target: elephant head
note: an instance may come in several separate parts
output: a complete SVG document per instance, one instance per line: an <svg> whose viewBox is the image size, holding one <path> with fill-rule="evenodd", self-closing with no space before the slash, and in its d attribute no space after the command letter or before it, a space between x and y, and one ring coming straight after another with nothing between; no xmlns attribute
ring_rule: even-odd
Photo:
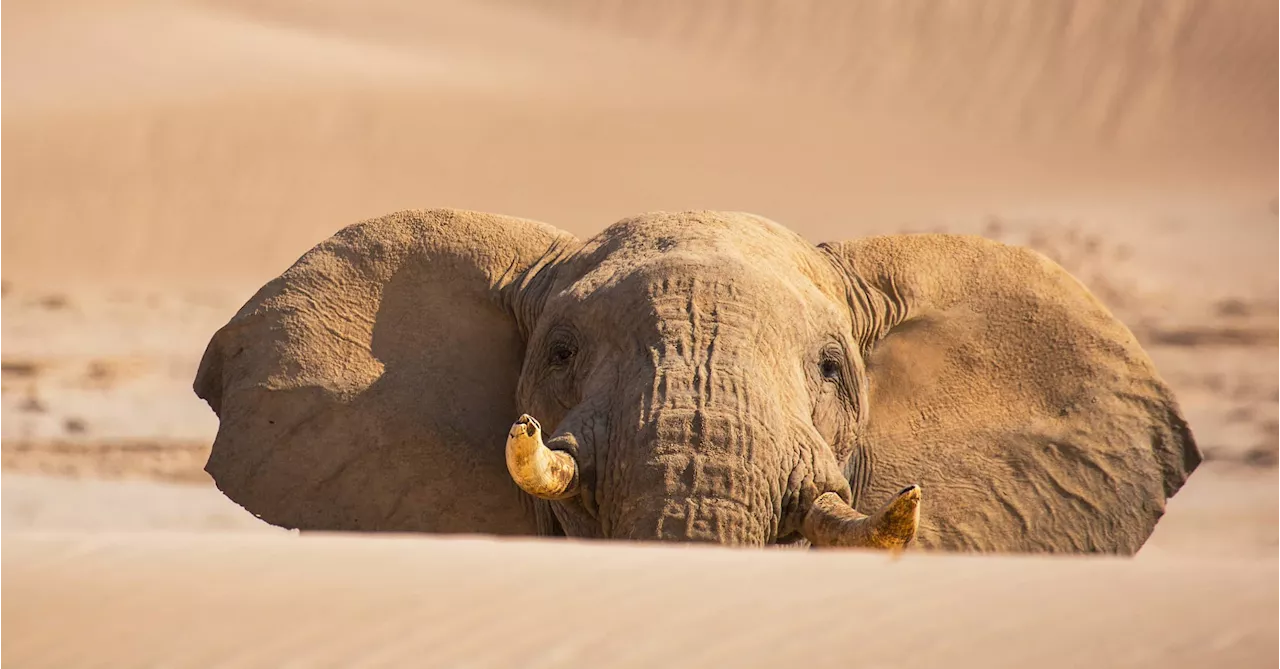
<svg viewBox="0 0 1280 669"><path fill-rule="evenodd" d="M776 223L748 214L704 212L650 214L618 222L586 242L538 222L471 212L437 210L400 213L350 226L316 247L256 294L210 342L194 385L221 420L207 469L224 493L269 523L302 529L553 535L754 545L809 541L815 545L896 546L912 537L922 547L963 550L1134 553L1150 535L1166 504L1201 460L1175 400L1132 334L1065 270L1035 252L974 237L946 235L887 236L814 246Z"/></svg>

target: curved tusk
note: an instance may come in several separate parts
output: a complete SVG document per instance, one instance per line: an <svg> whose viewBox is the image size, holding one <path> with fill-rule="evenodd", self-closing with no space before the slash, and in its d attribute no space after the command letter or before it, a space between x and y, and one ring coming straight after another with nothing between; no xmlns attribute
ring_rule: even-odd
<svg viewBox="0 0 1280 669"><path fill-rule="evenodd" d="M921 488L915 484L903 490L871 516L866 516L849 506L835 493L828 492L818 497L806 515L801 530L814 547L841 547L901 550L913 539L918 528Z"/></svg>
<svg viewBox="0 0 1280 669"><path fill-rule="evenodd" d="M540 425L534 418L524 413L512 426L506 444L506 461L508 470L515 483L526 492L542 499L555 500L565 499L577 494L578 476L577 464L572 455L563 451L552 450L543 443Z"/></svg>

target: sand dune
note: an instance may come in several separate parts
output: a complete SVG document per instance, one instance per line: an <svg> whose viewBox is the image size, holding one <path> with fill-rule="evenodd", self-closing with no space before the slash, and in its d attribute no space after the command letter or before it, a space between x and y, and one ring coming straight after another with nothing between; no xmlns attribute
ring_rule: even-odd
<svg viewBox="0 0 1280 669"><path fill-rule="evenodd" d="M974 2L587 2L583 0L375 0L357 4L326 0L23 0L7 3L3 31L3 475L4 663L25 666L235 665L587 666L859 664L870 666L1276 666L1277 258L1277 5L1257 0ZM199 470L217 423L189 386L206 340L261 284L344 224L408 207L461 207L541 219L583 236L643 210L740 209L771 217L815 241L919 230L972 232L1041 249L1077 275L1135 331L1179 396L1208 460L1179 495L1135 561L810 554L451 539L296 536L266 526L218 494Z"/></svg>
<svg viewBox="0 0 1280 669"><path fill-rule="evenodd" d="M713 58L728 69L746 72L762 84L839 100L852 110L910 118L914 125L951 134L963 131L994 139L1015 139L1022 145L1078 143L1123 148L1211 147L1234 161L1256 158L1255 167L1273 168L1254 143L1270 141L1277 103L1264 82L1277 78L1273 52L1277 14L1274 4L1185 1L1117 4L1075 0L1034 3L988 2L978 6L920 0L892 3L846 3L812 0L782 4L767 0L727 3L665 1L648 3L536 0L511 2L512 6L536 5L546 14Z"/></svg>
<svg viewBox="0 0 1280 669"><path fill-rule="evenodd" d="M1207 226L1225 207L1256 208L1274 239L1273 218L1276 69L1256 54L1275 45L1275 6L1244 3L1229 13L1210 3L1160 3L1163 30L1138 30L1140 16L1083 3L989 5L973 12L884 3L867 16L827 15L838 6L817 4L782 13L761 2L738 5L732 16L629 5L599 7L600 19L579 20L594 4L571 5L560 13L502 4L383 1L356 13L339 2L161 3L139 0L105 10L89 5L12 11L5 32L5 277L13 282L179 281L207 286L259 282L277 273L310 245L348 222L411 206L454 206L532 216L584 235L641 210L703 208L753 211L776 218L816 240L999 215L1093 216L1141 229L1215 202L1192 221ZM1059 11L1078 6L1078 19Z"/></svg>
<svg viewBox="0 0 1280 669"><path fill-rule="evenodd" d="M340 666L625 667L688 666L693 667L809 665L1004 667L1128 666L1137 667L1272 666L1277 640L1275 561L1201 562L910 556L894 562L880 555L626 546L577 543L446 539L190 535L77 537L56 535L7 536L4 557L6 664L218 666Z"/></svg>

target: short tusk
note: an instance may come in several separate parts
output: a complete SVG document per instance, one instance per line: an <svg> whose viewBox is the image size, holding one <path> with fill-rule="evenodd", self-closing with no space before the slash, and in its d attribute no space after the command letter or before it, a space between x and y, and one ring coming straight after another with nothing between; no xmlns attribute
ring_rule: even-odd
<svg viewBox="0 0 1280 669"><path fill-rule="evenodd" d="M543 499L556 500L569 498L577 493L578 481L577 463L570 453L549 449L543 442L540 424L533 418L525 413L512 425L506 444L506 461L509 473L519 487L530 494Z"/></svg>
<svg viewBox="0 0 1280 669"><path fill-rule="evenodd" d="M803 535L816 547L839 547L901 550L914 538L918 527L921 488L915 484L898 493L894 498L871 516L866 516L849 506L835 493L824 493L814 502L803 522Z"/></svg>

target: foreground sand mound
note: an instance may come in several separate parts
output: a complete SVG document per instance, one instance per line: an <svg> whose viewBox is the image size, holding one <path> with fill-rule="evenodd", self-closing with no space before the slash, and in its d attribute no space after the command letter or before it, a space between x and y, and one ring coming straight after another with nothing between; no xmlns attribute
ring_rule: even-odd
<svg viewBox="0 0 1280 669"><path fill-rule="evenodd" d="M690 547L651 547L555 542L325 536L211 535L7 536L3 558L5 665L200 666L436 666L513 667L802 666L1027 667L1274 667L1277 642L1277 574L1274 560L1214 562L1167 560L996 558L914 555L895 561L880 554L749 551Z"/></svg>

